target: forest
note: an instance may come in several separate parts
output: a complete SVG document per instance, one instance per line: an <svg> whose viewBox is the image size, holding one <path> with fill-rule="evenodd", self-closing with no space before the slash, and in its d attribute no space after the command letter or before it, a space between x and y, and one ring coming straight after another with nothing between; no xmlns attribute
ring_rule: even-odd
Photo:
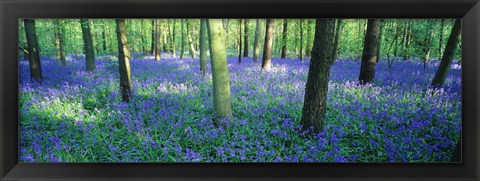
<svg viewBox="0 0 480 181"><path fill-rule="evenodd" d="M461 19L19 19L18 34L19 94L19 162L453 162L459 160L461 139L461 84Z"/></svg>

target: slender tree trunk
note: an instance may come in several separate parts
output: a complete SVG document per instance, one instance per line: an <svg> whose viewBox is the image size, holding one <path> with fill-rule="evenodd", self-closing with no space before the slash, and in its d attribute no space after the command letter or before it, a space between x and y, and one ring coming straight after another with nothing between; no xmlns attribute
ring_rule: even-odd
<svg viewBox="0 0 480 181"><path fill-rule="evenodd" d="M141 50L143 55L146 55L145 39L144 26L144 19L140 19L140 24L141 22L140 26L141 42Z"/></svg>
<svg viewBox="0 0 480 181"><path fill-rule="evenodd" d="M219 123L219 119L229 119L232 117L230 95L230 88L228 68L226 51L225 46L225 35L224 31L222 27L222 21L219 19L208 19L208 30L210 45L213 86L213 97L215 117L216 123Z"/></svg>
<svg viewBox="0 0 480 181"><path fill-rule="evenodd" d="M399 45L398 40L395 41L395 46L394 50L393 54L394 52L394 57L397 57L398 53L398 51ZM396 24L396 28L395 33L397 37L397 39L396 37L397 40L400 33L401 29L400 31L400 26L398 25L398 21L394 24Z"/></svg>
<svg viewBox="0 0 480 181"><path fill-rule="evenodd" d="M207 25L207 19L201 19L200 26L200 37L199 41L200 41L199 45L200 53L200 69L202 73L202 74L204 77L206 73L207 55L206 53L207 49L207 34L206 29L207 31L206 23Z"/></svg>
<svg viewBox="0 0 480 181"><path fill-rule="evenodd" d="M303 55L304 57L303 50L303 42L304 34L303 36L304 28L303 29L304 24L303 26L304 19L300 19L299 22L300 20L299 24L300 22L300 39L299 54L299 58L302 62L303 60Z"/></svg>
<svg viewBox="0 0 480 181"><path fill-rule="evenodd" d="M160 19L156 19L155 26L155 44L154 42L155 48L154 52L155 58L155 59L157 62L160 61L161 55L161 48L160 31L161 31L160 28L161 24Z"/></svg>
<svg viewBox="0 0 480 181"><path fill-rule="evenodd" d="M443 33L445 25L445 19L441 19L441 26L439 34L440 34L439 41L438 56L441 56L442 55L443 45L444 33Z"/></svg>
<svg viewBox="0 0 480 181"><path fill-rule="evenodd" d="M271 56L272 52L273 36L274 20L272 19L267 19L266 22L266 29L263 54L262 61L262 69L266 71L269 71L271 68Z"/></svg>
<svg viewBox="0 0 480 181"><path fill-rule="evenodd" d="M167 38L168 37L167 34L167 30L165 27L162 32L163 32L163 52L168 52L168 48L167 47L168 43Z"/></svg>
<svg viewBox="0 0 480 181"><path fill-rule="evenodd" d="M81 24L83 36L85 52L86 60L86 70L89 71L94 71L96 68L94 52L93 45L92 37L91 35L89 21L88 19L81 19Z"/></svg>
<svg viewBox="0 0 480 181"><path fill-rule="evenodd" d="M156 48L155 47L156 38L155 40L156 21L155 19L152 19L151 24L152 29L151 36L151 47L150 51L151 55L155 55L153 56L157 55L155 53Z"/></svg>
<svg viewBox="0 0 480 181"><path fill-rule="evenodd" d="M254 47L253 62L257 62L258 60L258 58L260 50L260 34L261 28L260 19L257 19L256 22L256 28L255 32Z"/></svg>
<svg viewBox="0 0 480 181"><path fill-rule="evenodd" d="M122 95L122 101L129 102L130 99L132 95L131 91L132 87L131 75L130 68L130 52L127 46L127 37L126 30L125 19L116 19L116 30L118 43L118 47L119 57L118 55L119 62L120 88Z"/></svg>
<svg viewBox="0 0 480 181"><path fill-rule="evenodd" d="M242 19L239 19L239 30L238 45L238 63L241 63L241 52L242 48L241 50L242 46Z"/></svg>
<svg viewBox="0 0 480 181"><path fill-rule="evenodd" d="M172 34L172 36L171 40L172 38L171 44L172 42L172 56L175 57L176 57L176 41L175 37L176 31L175 32L176 27L175 29L176 20L174 18L173 22L171 36Z"/></svg>
<svg viewBox="0 0 480 181"><path fill-rule="evenodd" d="M341 19L337 19L336 22L337 22L336 25L335 33L334 44L333 55L332 53L334 61L337 59L337 55L339 47L339 42L341 34L342 28L343 24L342 26L343 20Z"/></svg>
<svg viewBox="0 0 480 181"><path fill-rule="evenodd" d="M379 41L376 55L377 59L376 57L376 62L379 62L381 58L381 52L382 44L383 28L383 20L380 20L379 35Z"/></svg>
<svg viewBox="0 0 480 181"><path fill-rule="evenodd" d="M184 55L185 39L185 32L184 28L185 20L183 19L181 19L181 49L180 60L182 60Z"/></svg>
<svg viewBox="0 0 480 181"><path fill-rule="evenodd" d="M456 19L454 23L455 23L452 29L446 46L439 66L431 83L431 87L432 86L437 88L443 86L452 62L456 51L458 46L457 45L457 41L458 43L461 27L461 21L460 19Z"/></svg>
<svg viewBox="0 0 480 181"><path fill-rule="evenodd" d="M39 47L36 32L35 24L35 20L33 19L24 19L24 25L28 48L29 62L30 70L30 74L31 80L39 82L43 81L42 71L41 66L39 52Z"/></svg>
<svg viewBox="0 0 480 181"><path fill-rule="evenodd" d="M375 76L376 66L376 61L377 51L379 44L380 24L380 20L378 19L368 19L367 32L365 38L363 52L362 57L362 61L359 79L360 83L363 84L369 83L373 81Z"/></svg>
<svg viewBox="0 0 480 181"><path fill-rule="evenodd" d="M309 18L307 21L307 38L306 45L307 43L306 48L306 57L311 57L311 52L312 42L311 44L312 39L311 26L311 22Z"/></svg>
<svg viewBox="0 0 480 181"><path fill-rule="evenodd" d="M191 32L188 21L186 23L186 31L189 44L191 57L194 59L196 58L196 53L193 43L193 38L191 34L192 30Z"/></svg>
<svg viewBox="0 0 480 181"><path fill-rule="evenodd" d="M56 19L54 20L55 26L54 32L55 36L55 40L56 56L57 60L59 60L61 61L63 66L67 65L66 64L66 61L64 53L64 42L63 33L63 23L60 22L60 19Z"/></svg>
<svg viewBox="0 0 480 181"><path fill-rule="evenodd" d="M434 23L429 20L427 20L427 24L426 33L423 41L424 51L425 54L423 58L424 69L426 69L426 65L429 59L430 55L431 44L433 37L433 33L432 28L433 30L432 24Z"/></svg>
<svg viewBox="0 0 480 181"><path fill-rule="evenodd" d="M333 57L335 21L334 19L317 19L316 21L315 36L309 68L305 92L303 109L302 110L301 124L303 130L309 130L311 127L314 134L323 131L326 108L330 68L334 60Z"/></svg>
<svg viewBox="0 0 480 181"><path fill-rule="evenodd" d="M286 58L287 44L287 35L288 27L288 23L287 19L284 19L283 24L283 39L282 46L283 44L282 48L281 59Z"/></svg>
<svg viewBox="0 0 480 181"><path fill-rule="evenodd" d="M390 50L392 49L393 45L397 43L398 39L398 35L397 32L394 36L394 37L387 51L388 69L389 68L390 70L391 66L390 55Z"/></svg>
<svg viewBox="0 0 480 181"><path fill-rule="evenodd" d="M106 30L107 26L106 28L105 23L104 21L104 27L102 31L103 46L103 51L106 52L107 52L107 45L106 34Z"/></svg>
<svg viewBox="0 0 480 181"><path fill-rule="evenodd" d="M249 46L248 41L248 19L245 19L244 22L244 51L243 55L244 57L248 57L248 53L249 49L248 44Z"/></svg>

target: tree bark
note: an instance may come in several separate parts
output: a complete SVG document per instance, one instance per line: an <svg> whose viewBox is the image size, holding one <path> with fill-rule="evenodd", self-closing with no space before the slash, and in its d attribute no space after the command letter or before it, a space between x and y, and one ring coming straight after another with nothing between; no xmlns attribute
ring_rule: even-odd
<svg viewBox="0 0 480 181"><path fill-rule="evenodd" d="M336 27L335 32L334 44L333 55L332 53L334 61L337 59L337 55L339 47L340 33L341 35L343 24L342 26L343 20L341 19L337 19Z"/></svg>
<svg viewBox="0 0 480 181"><path fill-rule="evenodd" d="M379 62L381 58L381 52L382 44L383 28L383 20L380 20L379 31L379 41L376 55L377 59L376 57L376 62Z"/></svg>
<svg viewBox="0 0 480 181"><path fill-rule="evenodd" d="M363 84L369 83L373 81L375 76L376 66L376 61L377 51L379 44L379 38L380 20L378 19L368 19L367 31L366 34L364 42L364 46L362 56L362 61L359 79L360 83Z"/></svg>
<svg viewBox="0 0 480 181"><path fill-rule="evenodd" d="M249 51L248 47L249 49L248 44L248 19L245 19L244 22L244 50L243 55L244 57L248 57L248 49Z"/></svg>
<svg viewBox="0 0 480 181"><path fill-rule="evenodd" d="M174 18L173 22L171 36L172 36L171 40L172 38L171 42L172 44L171 48L172 46L172 56L175 57L176 57L176 41L175 37L176 31L175 32L176 27L175 29L176 20Z"/></svg>
<svg viewBox="0 0 480 181"><path fill-rule="evenodd" d="M29 61L30 73L31 80L39 82L43 81L42 71L41 66L39 52L39 47L36 32L35 24L35 20L33 19L24 19L24 25L28 48Z"/></svg>
<svg viewBox="0 0 480 181"><path fill-rule="evenodd" d="M151 47L150 51L151 55L155 56L155 41L156 41L155 37L156 21L155 19L152 19L151 24L152 29L151 34Z"/></svg>
<svg viewBox="0 0 480 181"><path fill-rule="evenodd" d="M260 50L260 34L261 28L260 19L257 19L256 22L256 28L255 32L254 47L253 62L257 62L258 60L258 58Z"/></svg>
<svg viewBox="0 0 480 181"><path fill-rule="evenodd" d="M55 26L54 32L55 36L56 57L58 61L59 59L64 67L66 65L66 61L64 53L64 37L63 32L64 34L63 28L63 24L64 23L60 22L60 19L56 19L54 20Z"/></svg>
<svg viewBox="0 0 480 181"><path fill-rule="evenodd" d="M94 71L96 68L94 51L93 47L93 43L90 29L89 20L87 19L81 19L81 24L83 36L85 52L86 62L86 70L89 71Z"/></svg>
<svg viewBox="0 0 480 181"><path fill-rule="evenodd" d="M452 62L456 51L458 46L457 45L457 41L458 43L461 27L461 21L460 19L456 19L450 35L446 46L439 66L431 83L431 87L432 86L437 88L443 86L444 83Z"/></svg>
<svg viewBox="0 0 480 181"><path fill-rule="evenodd" d="M213 95L215 118L216 122L218 123L220 119L229 119L232 117L230 95L230 88L228 68L226 52L225 45L225 35L224 31L222 27L222 21L219 19L208 19L208 30L210 45L213 86Z"/></svg>
<svg viewBox="0 0 480 181"><path fill-rule="evenodd" d="M272 52L273 36L274 20L272 19L267 19L266 22L266 30L265 37L263 54L262 61L262 70L267 71L269 71L271 68L271 56Z"/></svg>
<svg viewBox="0 0 480 181"><path fill-rule="evenodd" d="M186 21L185 25L186 23L186 34L187 36L190 49L190 53L192 58L195 59L196 57L196 53L193 43L193 38L191 34L192 31L190 30L191 26L190 28L189 24L187 20L184 21Z"/></svg>
<svg viewBox="0 0 480 181"><path fill-rule="evenodd" d="M241 63L242 59L241 58L242 42L242 19L239 19L239 30L238 45L238 63Z"/></svg>
<svg viewBox="0 0 480 181"><path fill-rule="evenodd" d="M160 19L155 19L155 34L154 32L155 38L155 44L154 42L155 47L154 51L155 59L158 63L160 61L161 55L161 51L160 28Z"/></svg>
<svg viewBox="0 0 480 181"><path fill-rule="evenodd" d="M205 76L206 72L207 54L206 55L207 45L207 34L206 29L207 29L206 25L207 21L206 19L201 19L200 26L200 35L199 44L200 54L200 69L202 73L203 76Z"/></svg>
<svg viewBox="0 0 480 181"><path fill-rule="evenodd" d="M283 44L282 49L281 59L286 58L287 44L287 35L288 27L288 23L287 19L284 19L283 24L283 33L282 46Z"/></svg>
<svg viewBox="0 0 480 181"><path fill-rule="evenodd" d="M304 57L303 50L303 37L304 39L303 30L303 25L304 27L303 23L304 19L300 19L299 22L300 20L299 24L300 22L300 35L299 50L299 58L302 62L303 60L303 55Z"/></svg>
<svg viewBox="0 0 480 181"><path fill-rule="evenodd" d="M444 35L443 30L444 32L445 23L445 19L441 19L441 25L440 32L439 43L438 54L439 56L442 55L443 43Z"/></svg>
<svg viewBox="0 0 480 181"><path fill-rule="evenodd" d="M304 104L302 112L301 124L303 130L307 130L312 129L313 133L317 133L323 130L326 110L326 101L327 97L330 68L333 62L333 51L335 23L335 19L317 19L316 24L313 48L312 49L312 55L309 67L304 99Z"/></svg>
<svg viewBox="0 0 480 181"><path fill-rule="evenodd" d="M127 39L126 30L125 19L116 19L116 30L118 43L118 47L119 57L118 55L119 63L120 87L122 95L122 100L128 103L132 95L131 93L132 85L130 67L130 52L127 46Z"/></svg>
<svg viewBox="0 0 480 181"><path fill-rule="evenodd" d="M180 60L182 60L184 55L185 39L185 33L184 26L185 22L184 21L186 20L182 19L181 20L181 49Z"/></svg>

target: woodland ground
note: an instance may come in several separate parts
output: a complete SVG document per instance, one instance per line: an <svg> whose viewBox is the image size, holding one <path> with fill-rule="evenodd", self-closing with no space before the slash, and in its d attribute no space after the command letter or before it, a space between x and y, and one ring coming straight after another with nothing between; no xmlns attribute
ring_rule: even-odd
<svg viewBox="0 0 480 181"><path fill-rule="evenodd" d="M110 56L98 57L96 71L89 74L85 70L85 62L83 58L68 57L67 66L63 67L59 61L44 57L41 62L45 81L41 84L30 82L28 61L20 61L19 124L20 162L435 162L448 161L461 132L461 69L458 63L453 64L443 89L432 91L428 86L438 66L438 61L430 62L425 70L419 61L394 60L392 69L388 69L386 60L381 60L377 65L375 85L361 86L357 84L361 60L342 59L335 62L331 71L328 96L326 126L324 131L310 137L301 132L299 123L302 109L309 62L296 59L272 59L272 71L265 73L260 70L261 61L253 63L251 58L244 58L242 63L238 65L236 57L229 58L232 108L234 119L225 123L225 127L216 127L213 123L212 82L210 72L203 78L200 73L198 59L185 58L181 61L164 54L160 62L155 62L152 57L141 57L137 54L131 62L134 95L130 103L122 103L119 91L118 67L116 57Z"/></svg>

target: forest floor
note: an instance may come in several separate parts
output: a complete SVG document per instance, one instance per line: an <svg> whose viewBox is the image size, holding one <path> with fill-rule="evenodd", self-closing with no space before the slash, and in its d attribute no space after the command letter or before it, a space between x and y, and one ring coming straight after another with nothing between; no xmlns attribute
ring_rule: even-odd
<svg viewBox="0 0 480 181"><path fill-rule="evenodd" d="M461 132L461 69L457 62L453 64L443 89L431 90L428 86L438 66L438 61L431 62L424 71L423 63L395 60L390 70L385 59L377 64L375 85L361 86L357 84L361 64L359 60L344 59L335 61L331 69L328 97L326 126L324 131L310 137L301 132L300 122L309 63L308 59L301 61L297 59L273 59L271 72L262 72L260 68L261 62L253 62L251 58L244 58L239 65L236 57L230 57L228 63L231 87L231 100L234 119L217 128L213 123L212 79L209 72L205 78L201 76L198 59L185 58L181 60L164 55L159 63L150 56L131 59L133 87L133 97L130 103L122 103L119 91L118 65L116 57L110 56L98 57L97 70L91 73L85 72L85 60L68 57L67 66L62 66L59 61L43 57L42 62L44 82L40 84L30 82L28 61L20 61L19 123L20 127L20 162L437 162L448 161Z"/></svg>

